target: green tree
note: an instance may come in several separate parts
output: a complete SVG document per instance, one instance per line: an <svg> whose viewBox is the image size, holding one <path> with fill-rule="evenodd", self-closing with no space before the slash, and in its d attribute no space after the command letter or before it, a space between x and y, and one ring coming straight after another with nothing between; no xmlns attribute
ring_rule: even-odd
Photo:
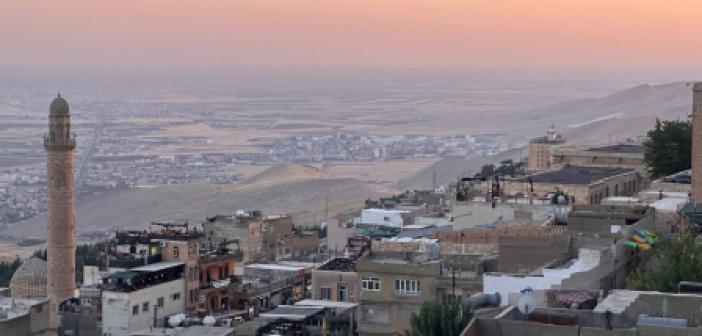
<svg viewBox="0 0 702 336"><path fill-rule="evenodd" d="M679 281L702 281L702 245L691 235L687 234L663 242L654 248L653 253L646 261L641 263L638 268L627 276L626 281L627 288L637 290L649 290L667 292L677 292Z"/></svg>
<svg viewBox="0 0 702 336"><path fill-rule="evenodd" d="M460 298L447 295L443 295L440 299L422 304L419 314L413 313L410 319L411 329L406 332L406 336L458 336L468 323L472 316L467 307Z"/></svg>
<svg viewBox="0 0 702 336"><path fill-rule="evenodd" d="M20 266L22 262L17 256L13 261L0 262L0 287L5 287L9 286L9 283L13 274Z"/></svg>
<svg viewBox="0 0 702 336"><path fill-rule="evenodd" d="M690 121L664 121L656 120L655 128L648 132L648 138L644 143L645 149L644 160L649 168L649 172L653 178L657 178L679 172L691 168L692 128Z"/></svg>

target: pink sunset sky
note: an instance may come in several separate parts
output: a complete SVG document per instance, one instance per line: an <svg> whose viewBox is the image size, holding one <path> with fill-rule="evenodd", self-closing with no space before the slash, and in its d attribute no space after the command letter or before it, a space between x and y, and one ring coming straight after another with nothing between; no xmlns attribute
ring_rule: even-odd
<svg viewBox="0 0 702 336"><path fill-rule="evenodd" d="M411 66L434 67L532 67L577 69L600 68L694 68L702 65L702 1L696 0L194 0L16 0L4 2L0 11L0 66L26 65L169 66Z"/></svg>

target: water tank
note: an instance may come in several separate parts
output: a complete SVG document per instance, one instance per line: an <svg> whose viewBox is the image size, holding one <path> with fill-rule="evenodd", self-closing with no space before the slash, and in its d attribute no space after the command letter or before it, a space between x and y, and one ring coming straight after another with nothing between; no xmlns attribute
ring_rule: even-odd
<svg viewBox="0 0 702 336"><path fill-rule="evenodd" d="M208 326L210 327L215 325L216 321L216 320L213 316L209 315L205 317L202 322L204 324L202 325Z"/></svg>

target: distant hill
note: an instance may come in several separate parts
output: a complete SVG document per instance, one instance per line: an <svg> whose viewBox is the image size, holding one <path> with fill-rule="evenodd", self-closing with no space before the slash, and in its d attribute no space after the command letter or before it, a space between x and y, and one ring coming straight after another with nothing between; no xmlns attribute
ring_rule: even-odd
<svg viewBox="0 0 702 336"><path fill-rule="evenodd" d="M310 224L322 219L325 203L328 196L330 219L337 213L363 206L365 199L387 195L391 192L353 179L330 178L326 179L307 179L275 183L270 180L257 182L253 184L219 185L166 185L153 188L116 191L83 197L77 203L76 226L79 234L117 229L144 229L151 221L174 220L188 220L192 223L200 223L208 216L233 213L238 209L258 209L270 214L281 213L290 213L298 224ZM11 235L15 237L41 237L45 236L46 215L40 215L25 221L14 223L13 227L0 230L1 234ZM286 169L275 169L269 173L291 171ZM278 174L271 174L273 181Z"/></svg>
<svg viewBox="0 0 702 336"><path fill-rule="evenodd" d="M501 113L496 116L499 120L490 123L501 122L506 131L513 130L515 136L530 138L542 135L552 123L565 135L569 143L578 144L601 144L624 141L642 136L653 127L656 118L665 119L685 119L691 112L691 88L683 82L658 85L642 85L597 98L581 99L510 113ZM493 157L473 158L446 158L402 180L403 189L422 189L431 187L433 173L437 172L437 183L442 184L454 181L458 176L475 174L484 164L519 158L519 150L513 150ZM525 149L523 155L528 155Z"/></svg>
<svg viewBox="0 0 702 336"><path fill-rule="evenodd" d="M334 175L311 166L298 164L282 164L273 166L258 174L253 176L245 181L244 184L254 184L258 185L267 184L272 184L304 180L323 179L330 179L334 178Z"/></svg>

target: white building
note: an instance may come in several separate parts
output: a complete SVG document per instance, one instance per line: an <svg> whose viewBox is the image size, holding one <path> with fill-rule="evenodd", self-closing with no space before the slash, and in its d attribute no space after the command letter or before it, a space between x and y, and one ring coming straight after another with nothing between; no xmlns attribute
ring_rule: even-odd
<svg viewBox="0 0 702 336"><path fill-rule="evenodd" d="M184 312L185 308L185 300L183 272L183 264L178 262L160 262L111 275L102 293L102 300L103 336L127 336L136 331L146 329L154 325L154 319L162 320L171 315Z"/></svg>
<svg viewBox="0 0 702 336"><path fill-rule="evenodd" d="M370 225L385 226L400 228L404 225L409 224L409 216L410 212L405 210L368 209L362 209L360 224Z"/></svg>

